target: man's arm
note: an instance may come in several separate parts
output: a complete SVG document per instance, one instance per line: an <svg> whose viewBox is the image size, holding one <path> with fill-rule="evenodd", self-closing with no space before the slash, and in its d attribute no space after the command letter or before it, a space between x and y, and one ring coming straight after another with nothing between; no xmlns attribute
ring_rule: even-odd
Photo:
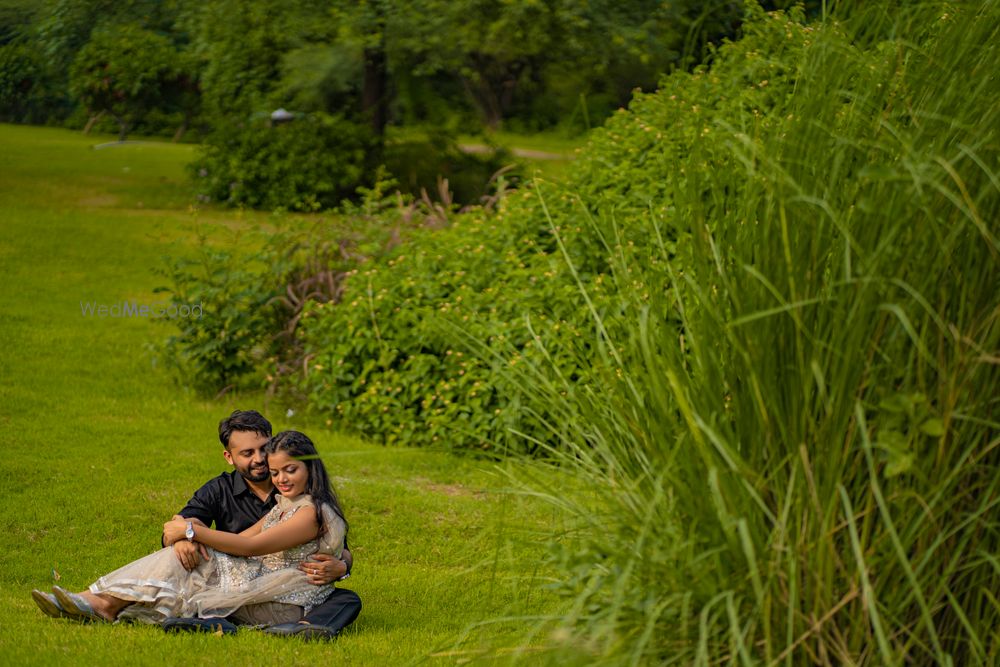
<svg viewBox="0 0 1000 667"><path fill-rule="evenodd" d="M209 482L199 488L181 511L173 516L171 520L181 520L190 521L195 525L207 527L211 525L218 510L217 494L213 483ZM175 555L186 570L191 571L200 564L201 558L208 559L209 555L205 545L185 541L173 543ZM161 534L161 545L167 546L166 536Z"/></svg>
<svg viewBox="0 0 1000 667"><path fill-rule="evenodd" d="M214 521L214 517L218 514L219 504L215 485L210 481L198 489L187 503L171 520L189 520L203 526L210 527ZM161 544L167 547L167 542L161 534Z"/></svg>
<svg viewBox="0 0 1000 667"><path fill-rule="evenodd" d="M350 551L346 533L347 528L342 516L336 516L330 506L324 506L324 512L325 528L324 533L324 542L320 552L314 554L298 566L305 573L309 583L319 586L329 584L348 577L353 563L353 558ZM336 550L333 545L338 542L342 545L339 556L331 555L330 549Z"/></svg>
<svg viewBox="0 0 1000 667"><path fill-rule="evenodd" d="M188 502L175 516L188 520L196 520L202 525L210 527L221 512L218 483L217 479L208 482L196 491Z"/></svg>
<svg viewBox="0 0 1000 667"><path fill-rule="evenodd" d="M342 576L349 574L351 572L353 565L353 557L349 549L345 546L343 550L341 559L345 565L345 572Z"/></svg>

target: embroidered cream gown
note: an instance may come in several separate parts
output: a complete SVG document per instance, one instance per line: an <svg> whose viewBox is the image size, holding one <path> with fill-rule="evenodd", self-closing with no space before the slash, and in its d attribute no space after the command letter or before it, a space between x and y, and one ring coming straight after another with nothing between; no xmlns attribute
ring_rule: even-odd
<svg viewBox="0 0 1000 667"><path fill-rule="evenodd" d="M308 582L305 574L296 567L314 553L327 553L339 558L343 549L345 525L329 506L323 505L323 513L326 530L318 538L281 552L251 557L234 556L209 549L210 557L189 573L181 565L172 548L168 547L128 564L96 581L89 589L93 594L104 593L135 602L122 611L118 618L157 624L169 617L211 617L228 616L244 605L266 602L279 602L305 607L305 614L314 606L324 601L333 590L333 585L316 586ZM279 494L276 505L265 517L262 532L288 519L298 511L315 511L311 497L304 494L291 502Z"/></svg>

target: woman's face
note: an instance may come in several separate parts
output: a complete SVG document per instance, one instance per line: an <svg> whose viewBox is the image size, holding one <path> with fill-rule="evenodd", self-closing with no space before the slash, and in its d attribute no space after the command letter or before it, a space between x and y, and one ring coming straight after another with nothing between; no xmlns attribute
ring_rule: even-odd
<svg viewBox="0 0 1000 667"><path fill-rule="evenodd" d="M308 481L308 470L304 462L296 460L283 451L277 451L268 455L268 465L272 483L285 498L293 499L305 492Z"/></svg>

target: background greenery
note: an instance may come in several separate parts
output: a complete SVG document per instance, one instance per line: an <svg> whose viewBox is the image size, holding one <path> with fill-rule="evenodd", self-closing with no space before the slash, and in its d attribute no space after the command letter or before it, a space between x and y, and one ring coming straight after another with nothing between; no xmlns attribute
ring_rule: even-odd
<svg viewBox="0 0 1000 667"><path fill-rule="evenodd" d="M503 155L482 165L453 149L456 135L494 133L502 129L524 132L553 131L576 137L627 104L634 89L653 90L663 72L700 63L712 41L738 34L743 7L729 0L661 2L645 0L586 2L555 0L534 3L424 0L316 1L296 2L229 0L194 1L4 0L0 9L0 120L115 130L124 141L130 132L183 138L192 128L206 149L199 168L201 197L230 205L299 210L330 209L360 186L371 186L375 167L383 163L405 192L435 191L438 174L450 179L456 201L475 204L490 176L503 166ZM387 140L389 130L429 129L435 140L410 146ZM299 129L268 128L270 114L281 107L294 113ZM295 136L320 138L315 150Z"/></svg>
<svg viewBox="0 0 1000 667"><path fill-rule="evenodd" d="M332 208L305 197L273 214L233 213L262 225L212 224L168 250L149 285L176 303L203 302L207 317L162 330L149 350L164 373L214 399L243 391L293 409L295 417L388 444L422 445L435 457L443 447L501 462L525 512L549 519L531 553L540 570L520 588L554 592L518 622L482 639L532 647L529 660L624 664L994 664L1000 651L997 552L998 336L997 278L1000 152L994 69L1000 4L984 2L848 3L771 13L750 2L739 17L738 39L707 49L707 62L676 69L607 119L557 178L521 170L499 172L468 199L456 201L442 177L433 184L386 167L390 151L439 136L414 127L382 127L396 114L377 91L401 71L441 84L453 70L488 125L491 83L510 75L504 40L555 18L570 25L565 48L576 48L590 25L567 4L511 5L471 21L483 35L497 29L496 52L469 54L450 42L409 62L395 20L409 7L338 5L337 38L324 37L308 13L260 5L239 24L268 57L252 59L222 46L212 61L221 98L202 97L212 118L238 117L247 106L266 107L297 34L311 25L320 35L299 62L355 63L355 78L329 78L318 88L350 104L337 117L383 139L353 198ZM179 183L146 190L143 200L188 202ZM236 166L237 187L259 163L251 150ZM189 209L197 219L227 220L221 209L199 205ZM417 22L414 35L459 37ZM285 174L295 158L262 161ZM285 208L326 209L322 215L288 215ZM228 44L216 20L209 44ZM446 659L485 658L460 647ZM258 129L272 140L283 126Z"/></svg>
<svg viewBox="0 0 1000 667"><path fill-rule="evenodd" d="M77 78L70 65L94 60L95 51L104 50L102 61L110 67L127 66L138 51L115 49L132 42L137 30L146 31L146 50L168 48L175 54L166 65L194 82L210 123L232 114L243 116L283 106L299 112L365 113L378 134L386 123L403 126L426 121L436 126L499 127L536 130L559 125L587 129L627 102L635 87L653 88L662 72L700 59L708 42L737 31L743 9L735 2L651 2L647 1L581 3L563 0L537 3L442 2L435 0L348 2L245 2L234 0L152 2L148 0L48 0L42 3L5 0L0 8L0 43L39 53L51 75L46 81L29 68L20 71L20 87L3 100L7 119L17 118L12 98L48 84L65 98L67 81ZM147 105L167 114L147 127L171 129L166 117L179 112L178 100L149 100ZM70 98L92 113L97 110L92 101L75 95ZM113 80L108 88L125 90Z"/></svg>

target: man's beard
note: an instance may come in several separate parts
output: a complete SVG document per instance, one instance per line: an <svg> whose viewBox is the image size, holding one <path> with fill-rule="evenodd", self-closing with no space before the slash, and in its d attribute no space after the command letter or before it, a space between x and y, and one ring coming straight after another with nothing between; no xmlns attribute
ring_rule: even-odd
<svg viewBox="0 0 1000 667"><path fill-rule="evenodd" d="M269 477L269 471L266 465L256 469L252 467L246 467L248 468L238 470L241 476L248 481L257 482L261 482L267 480Z"/></svg>

